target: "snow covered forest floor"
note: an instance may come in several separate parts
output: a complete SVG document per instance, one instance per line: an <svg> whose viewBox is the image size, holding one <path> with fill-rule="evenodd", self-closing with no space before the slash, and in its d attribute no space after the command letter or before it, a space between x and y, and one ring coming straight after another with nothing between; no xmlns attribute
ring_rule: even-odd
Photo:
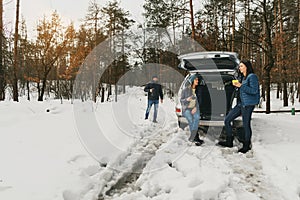
<svg viewBox="0 0 300 200"><path fill-rule="evenodd" d="M77 128L74 118L73 105L68 101L61 102L54 100L48 100L44 102L29 102L23 99L19 104L10 101L0 102L0 199L13 200L17 199L30 200L83 200L112 199L116 200L127 199L163 199L240 200L268 199L277 200L295 200L300 199L300 138L299 132L300 124L300 116L298 112L294 117L289 113L280 113L268 114L254 113L252 118L253 136L253 149L245 155L236 153L240 144L236 141L233 149L217 147L214 142L204 136L205 144L199 147L191 145L187 140L188 131L179 129L177 125L177 119L174 111L175 103L168 98L159 108L159 123L155 124L148 120L144 120L144 113L146 106L146 96L141 88L130 88L125 95L119 96L119 101L95 105L95 116L107 138L118 150L106 148L99 143L100 156L90 151L89 146L84 145ZM125 100L128 104L127 108L133 126L126 126L127 119L122 122L122 112L118 113L119 107ZM272 96L272 108L281 109L281 102ZM300 109L298 102L295 108Z"/></svg>

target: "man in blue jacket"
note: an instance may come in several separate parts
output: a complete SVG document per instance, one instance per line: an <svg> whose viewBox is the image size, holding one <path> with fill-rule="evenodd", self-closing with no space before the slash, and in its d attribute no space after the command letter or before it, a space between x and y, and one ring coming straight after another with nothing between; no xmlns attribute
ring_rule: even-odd
<svg viewBox="0 0 300 200"><path fill-rule="evenodd" d="M145 115L145 119L148 119L149 115L152 105L154 105L154 109L153 122L156 123L157 123L157 115L158 111L159 99L160 98L162 104L163 102L163 95L162 88L161 84L158 83L158 78L157 76L153 76L152 79L152 81L147 84L144 89L144 91L148 93L148 103Z"/></svg>
<svg viewBox="0 0 300 200"><path fill-rule="evenodd" d="M226 137L226 141L220 141L218 144L225 147L233 147L233 139L232 128L231 124L234 119L242 115L243 125L245 133L245 139L243 143L243 147L238 152L244 153L248 152L251 148L251 140L252 134L251 123L251 119L252 113L255 107L259 103L260 95L259 84L258 77L254 73L251 62L247 60L240 62L239 69L242 74L243 74L243 78L242 83L238 82L233 82L233 85L239 89L240 95L240 100L238 103L227 115L224 122L227 136Z"/></svg>

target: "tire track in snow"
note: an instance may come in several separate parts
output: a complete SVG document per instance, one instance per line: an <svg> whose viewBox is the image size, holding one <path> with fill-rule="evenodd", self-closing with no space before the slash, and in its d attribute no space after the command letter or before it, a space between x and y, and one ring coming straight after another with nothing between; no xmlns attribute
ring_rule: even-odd
<svg viewBox="0 0 300 200"><path fill-rule="evenodd" d="M104 199L113 199L114 196L123 192L123 190L131 190L133 191L137 189L134 185L135 182L143 172L144 168L150 159L155 156L156 152L161 146L163 144L167 142L172 134L177 131L177 124L172 122L171 123L170 116L166 114L170 111L165 110L163 106L160 106L159 115L157 116L161 117L164 116L164 118L158 118L159 122L158 124L147 121L141 119L140 123L134 125L136 126L135 135L141 137L137 137L136 140L132 146L128 148L128 150L118 157L114 162L109 165L103 170L101 171L100 178L98 197L99 200ZM140 105L141 99L141 95L144 96L142 91L137 91L135 90L133 94L133 99L138 100L137 105L142 114L145 108ZM126 97L130 100L130 98Z"/></svg>

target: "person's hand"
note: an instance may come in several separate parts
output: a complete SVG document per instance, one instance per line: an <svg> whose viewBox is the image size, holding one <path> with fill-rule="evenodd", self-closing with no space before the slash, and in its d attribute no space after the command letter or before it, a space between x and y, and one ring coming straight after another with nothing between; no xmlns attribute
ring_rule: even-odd
<svg viewBox="0 0 300 200"><path fill-rule="evenodd" d="M242 84L239 82L235 82L232 84L236 87L240 88Z"/></svg>
<svg viewBox="0 0 300 200"><path fill-rule="evenodd" d="M197 109L196 107L192 109L191 114L194 115L196 113Z"/></svg>
<svg viewBox="0 0 300 200"><path fill-rule="evenodd" d="M188 100L189 102L193 100L193 98L195 97L191 96L187 98L187 102Z"/></svg>
<svg viewBox="0 0 300 200"><path fill-rule="evenodd" d="M163 99L161 99L161 103L163 103Z"/></svg>
<svg viewBox="0 0 300 200"><path fill-rule="evenodd" d="M150 90L151 94L152 93L154 89L152 87Z"/></svg>

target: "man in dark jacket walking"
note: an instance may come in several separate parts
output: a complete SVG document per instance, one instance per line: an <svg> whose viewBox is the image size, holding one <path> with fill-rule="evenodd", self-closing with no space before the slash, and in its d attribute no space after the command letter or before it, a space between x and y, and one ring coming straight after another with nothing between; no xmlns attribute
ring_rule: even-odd
<svg viewBox="0 0 300 200"><path fill-rule="evenodd" d="M153 122L156 123L157 123L157 115L158 111L159 97L161 101L162 104L163 102L163 96L162 87L158 82L158 78L157 76L153 76L152 79L152 81L147 84L144 89L144 91L148 93L148 103L145 116L145 119L148 119L151 108L154 103L154 109Z"/></svg>

